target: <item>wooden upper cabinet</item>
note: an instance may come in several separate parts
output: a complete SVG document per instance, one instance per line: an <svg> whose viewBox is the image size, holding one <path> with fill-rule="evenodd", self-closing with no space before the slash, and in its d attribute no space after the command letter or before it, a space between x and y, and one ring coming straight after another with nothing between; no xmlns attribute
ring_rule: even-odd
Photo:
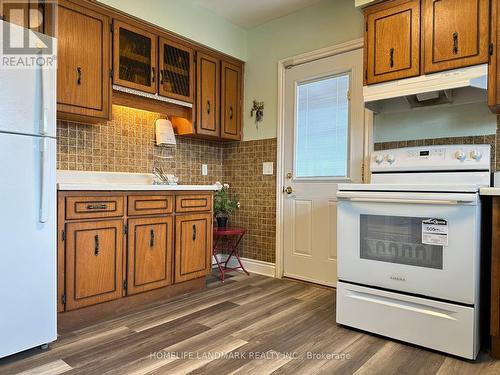
<svg viewBox="0 0 500 375"><path fill-rule="evenodd" d="M181 282L201 277L206 275L210 272L211 264L212 236L212 213L203 213L201 214L193 214L176 216L175 256L175 282Z"/></svg>
<svg viewBox="0 0 500 375"><path fill-rule="evenodd" d="M194 72L194 53L192 49L164 38L160 38L159 57L159 67L160 71L159 94L171 98L192 103L194 96L193 88Z"/></svg>
<svg viewBox="0 0 500 375"><path fill-rule="evenodd" d="M424 72L428 73L474 65L488 62L489 56L489 31L490 9L489 0L423 0L423 24L424 62Z"/></svg>
<svg viewBox="0 0 500 375"><path fill-rule="evenodd" d="M488 83L488 104L491 110L495 113L500 113L500 51L498 48L498 42L500 39L500 19L499 15L500 7L500 0L492 0L491 11L491 31L492 55L489 62Z"/></svg>
<svg viewBox="0 0 500 375"><path fill-rule="evenodd" d="M220 136L219 100L220 90L220 60L204 53L197 52L197 82L196 119L196 132L201 135L216 136Z"/></svg>
<svg viewBox="0 0 500 375"><path fill-rule="evenodd" d="M169 285L173 282L172 267L173 249L173 217L168 217L142 218L128 220L129 235L128 238L128 278L127 294L133 294L162 287Z"/></svg>
<svg viewBox="0 0 500 375"><path fill-rule="evenodd" d="M91 10L66 1L59 1L57 16L58 60L57 83L57 106L59 118L63 118L80 120L82 116L91 122L95 122L104 119L109 119L111 103L110 54L110 34L109 29L110 21L109 17L95 12Z"/></svg>
<svg viewBox="0 0 500 375"><path fill-rule="evenodd" d="M123 220L106 220L104 221L67 223L66 228L66 310L71 310L122 297L123 277L122 273L123 265Z"/></svg>
<svg viewBox="0 0 500 375"><path fill-rule="evenodd" d="M233 140L241 140L241 92L242 68L224 61L222 63L221 92L221 138Z"/></svg>
<svg viewBox="0 0 500 375"><path fill-rule="evenodd" d="M370 7L365 10L365 70L365 84L370 84L416 76L420 74L420 0L400 0L387 2Z"/></svg>
<svg viewBox="0 0 500 375"><path fill-rule="evenodd" d="M157 77L158 73L157 64L157 41L158 37L154 34L117 20L113 20L113 26L114 30L113 35L113 65L114 75L113 82L117 85L150 93L157 93Z"/></svg>
<svg viewBox="0 0 500 375"><path fill-rule="evenodd" d="M41 0L26 0L22 1L0 0L0 16L4 21L18 25L38 32L45 33L44 12L45 14L45 1Z"/></svg>

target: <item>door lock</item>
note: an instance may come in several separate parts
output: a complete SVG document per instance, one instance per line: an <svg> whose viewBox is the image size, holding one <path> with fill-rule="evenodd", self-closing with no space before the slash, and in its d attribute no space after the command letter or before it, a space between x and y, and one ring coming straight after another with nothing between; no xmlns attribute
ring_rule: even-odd
<svg viewBox="0 0 500 375"><path fill-rule="evenodd" d="M293 175L292 172L288 172L286 175L287 180L288 179L292 179Z"/></svg>
<svg viewBox="0 0 500 375"><path fill-rule="evenodd" d="M293 193L293 188L290 186L286 186L288 187L284 187L283 190L284 193L291 194Z"/></svg>

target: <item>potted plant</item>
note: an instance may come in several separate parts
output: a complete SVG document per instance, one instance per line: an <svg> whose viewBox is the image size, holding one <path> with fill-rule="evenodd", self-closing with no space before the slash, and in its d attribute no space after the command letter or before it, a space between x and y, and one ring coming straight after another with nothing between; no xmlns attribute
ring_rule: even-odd
<svg viewBox="0 0 500 375"><path fill-rule="evenodd" d="M226 228L228 218L236 209L240 207L240 203L236 200L230 198L228 192L229 188L229 184L226 183L222 184L220 182L216 182L216 184L219 188L214 195L214 212L216 219L217 223L217 227L222 228Z"/></svg>

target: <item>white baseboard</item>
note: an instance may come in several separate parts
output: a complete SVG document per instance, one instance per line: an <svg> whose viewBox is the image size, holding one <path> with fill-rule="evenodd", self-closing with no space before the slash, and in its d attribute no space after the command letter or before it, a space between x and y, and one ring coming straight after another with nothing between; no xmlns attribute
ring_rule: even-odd
<svg viewBox="0 0 500 375"><path fill-rule="evenodd" d="M258 260L240 257L244 267L249 273L253 273L271 277L275 277L275 264ZM230 268L238 266L236 258L232 257L228 265ZM225 254L218 255L219 260L223 262L227 259L228 255ZM216 263L214 258L212 256L212 268L217 267Z"/></svg>

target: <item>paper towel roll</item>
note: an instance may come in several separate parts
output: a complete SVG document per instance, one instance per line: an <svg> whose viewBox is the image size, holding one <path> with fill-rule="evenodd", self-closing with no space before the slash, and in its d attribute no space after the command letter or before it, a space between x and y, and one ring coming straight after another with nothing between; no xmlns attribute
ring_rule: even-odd
<svg viewBox="0 0 500 375"><path fill-rule="evenodd" d="M161 145L176 145L176 141L174 132L172 124L168 119L158 119L155 124L156 134L156 145L160 146Z"/></svg>

